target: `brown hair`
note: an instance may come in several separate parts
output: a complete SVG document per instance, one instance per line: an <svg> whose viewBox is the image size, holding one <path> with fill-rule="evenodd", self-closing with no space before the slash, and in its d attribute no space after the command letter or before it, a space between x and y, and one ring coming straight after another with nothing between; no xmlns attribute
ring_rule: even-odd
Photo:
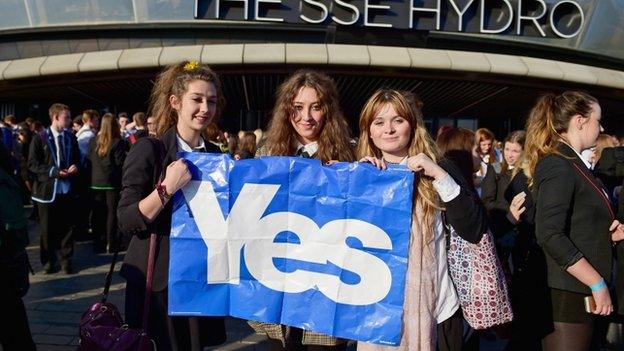
<svg viewBox="0 0 624 351"><path fill-rule="evenodd" d="M107 113L102 116L101 121L100 130L96 137L96 147L97 153L101 158L107 155L114 139L120 138L120 127L117 121L111 113Z"/></svg>
<svg viewBox="0 0 624 351"><path fill-rule="evenodd" d="M354 154L349 142L349 128L340 108L337 89L334 81L326 74L311 70L298 70L279 86L276 96L276 101L266 135L266 140L263 146L266 154L278 156L287 156L295 154L296 134L290 120L294 114L293 101L303 87L313 88L317 93L324 116L324 120L318 140L318 149L316 157L324 163L331 160L350 161L355 160Z"/></svg>
<svg viewBox="0 0 624 351"><path fill-rule="evenodd" d="M136 126L139 127L143 127L145 126L147 121L147 117L145 113L143 112L137 112L133 115L132 119Z"/></svg>
<svg viewBox="0 0 624 351"><path fill-rule="evenodd" d="M382 158L382 152L372 141L370 135L370 127L381 108L387 104L391 104L395 109L398 115L406 119L412 129L412 133L408 148L408 157L423 153L437 163L439 159L439 151L433 140L425 128L422 113L412 101L396 90L382 89L374 93L365 104L360 115L359 126L358 159L367 156ZM438 195L433 186L433 179L425 177L418 177L415 182L415 201L424 211L424 222L421 227L428 231L423 234L426 242L433 240L433 224L436 210L440 208L440 201Z"/></svg>
<svg viewBox="0 0 624 351"><path fill-rule="evenodd" d="M453 162L458 167L468 184L473 185L473 175L474 171L473 155L472 151L475 146L475 133L468 129L451 127L439 134L436 140L438 146L444 157Z"/></svg>
<svg viewBox="0 0 624 351"><path fill-rule="evenodd" d="M577 91L567 91L557 95L551 93L541 96L536 104L532 109L529 114L526 125L525 160L523 167L524 172L527 176L530 186L532 186L534 171L539 160L548 155L556 153L563 133L567 131L569 123L573 116L578 115L588 118L593 110L592 104L598 104L598 101L593 97L583 92Z"/></svg>
<svg viewBox="0 0 624 351"><path fill-rule="evenodd" d="M60 103L55 103L51 105L48 111L50 119L54 118L52 117L62 112L63 111L70 111L69 107L67 105Z"/></svg>
<svg viewBox="0 0 624 351"><path fill-rule="evenodd" d="M176 124L177 120L177 113L172 107L169 100L171 95L181 98L184 93L187 89L189 83L195 80L202 80L213 84L217 94L217 105L213 122L217 120L226 103L222 93L221 82L218 76L208 65L200 64L196 62L183 61L177 64L168 66L158 75L151 94L150 101L149 115L154 117L156 125L156 134L159 136L163 135L167 130Z"/></svg>
<svg viewBox="0 0 624 351"><path fill-rule="evenodd" d="M91 121L95 118L99 119L100 117L100 115L96 110L90 109L83 111L82 116L82 120L83 124Z"/></svg>
<svg viewBox="0 0 624 351"><path fill-rule="evenodd" d="M502 172L508 175L513 174L509 170L509 166L504 156L504 151L505 143L509 142L511 143L515 143L519 144L524 151L524 147L526 134L524 130L518 130L512 132L508 134L506 138L504 139L502 149L503 147L503 157L502 168L501 172ZM522 158L522 154L516 162L514 170L521 167L518 167L522 164L523 156Z"/></svg>
<svg viewBox="0 0 624 351"><path fill-rule="evenodd" d="M203 137L208 141L217 142L219 138L220 134L220 132L219 128L216 123L209 123L205 130L203 132Z"/></svg>
<svg viewBox="0 0 624 351"><path fill-rule="evenodd" d="M488 163L496 163L495 146L496 148L495 140L495 136L493 132L486 128L480 128L475 131L475 139L479 156L482 158L480 146L480 142L487 140L491 140L492 144L488 154L489 155L489 159Z"/></svg>
<svg viewBox="0 0 624 351"><path fill-rule="evenodd" d="M238 142L236 150L235 154L240 152L243 151L249 152L248 153L253 156L256 152L256 135L252 132L248 131L244 131L242 136Z"/></svg>

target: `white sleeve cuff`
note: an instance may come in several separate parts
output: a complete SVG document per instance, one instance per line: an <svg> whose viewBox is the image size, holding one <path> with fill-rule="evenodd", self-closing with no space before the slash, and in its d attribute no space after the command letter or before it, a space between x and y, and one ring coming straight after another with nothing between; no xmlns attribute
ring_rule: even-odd
<svg viewBox="0 0 624 351"><path fill-rule="evenodd" d="M442 201L446 203L449 202L455 198L460 194L461 188L448 173L446 176L439 180L434 180L433 185L440 197Z"/></svg>

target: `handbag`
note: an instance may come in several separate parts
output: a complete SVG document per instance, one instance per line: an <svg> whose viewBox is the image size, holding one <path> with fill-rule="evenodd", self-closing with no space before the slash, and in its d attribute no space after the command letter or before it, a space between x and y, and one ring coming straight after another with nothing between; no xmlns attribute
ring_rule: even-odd
<svg viewBox="0 0 624 351"><path fill-rule="evenodd" d="M451 278L456 288L464 317L473 329L485 329L513 321L513 313L504 271L497 255L493 237L489 230L485 233L479 243L473 244L461 238L451 226L446 226L449 242L447 254L448 265Z"/></svg>
<svg viewBox="0 0 624 351"><path fill-rule="evenodd" d="M147 332L153 276L156 241L156 234L152 233L150 237L146 285L141 329L133 329L124 323L118 309L114 304L107 302L107 298L119 250L115 251L106 279L104 290L101 300L93 305L82 315L79 327L79 351L98 351L102 350L121 351L147 351L156 349L154 341L149 338Z"/></svg>

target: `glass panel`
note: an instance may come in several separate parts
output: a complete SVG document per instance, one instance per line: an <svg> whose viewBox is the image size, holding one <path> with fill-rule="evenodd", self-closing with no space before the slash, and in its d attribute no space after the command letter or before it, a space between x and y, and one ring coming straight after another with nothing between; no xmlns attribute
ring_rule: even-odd
<svg viewBox="0 0 624 351"><path fill-rule="evenodd" d="M195 0L135 0L137 8L137 16L140 21L175 20L193 20L194 16Z"/></svg>
<svg viewBox="0 0 624 351"><path fill-rule="evenodd" d="M26 27L30 26L24 0L2 0L0 3L0 13L2 13L2 16L0 16L0 28L5 29L19 27Z"/></svg>
<svg viewBox="0 0 624 351"><path fill-rule="evenodd" d="M27 0L33 17L33 25L40 26L62 24L92 24L112 22L123 22L134 21L134 16L132 0Z"/></svg>

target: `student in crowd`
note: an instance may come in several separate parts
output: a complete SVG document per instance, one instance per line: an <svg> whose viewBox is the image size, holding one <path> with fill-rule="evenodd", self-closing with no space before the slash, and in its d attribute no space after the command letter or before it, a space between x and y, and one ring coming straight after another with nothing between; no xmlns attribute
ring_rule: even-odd
<svg viewBox="0 0 624 351"><path fill-rule="evenodd" d="M480 128L475 131L475 137L477 149L477 153L481 161L480 167L475 174L475 184L480 194L481 192L480 185L488 170L488 165L492 165L492 167L498 174L500 171L500 164L497 159L494 147L495 137L493 133L488 128Z"/></svg>
<svg viewBox="0 0 624 351"><path fill-rule="evenodd" d="M120 126L120 132L123 138L126 139L130 134L128 129L127 128L128 125L132 122L126 112L120 112L117 117L119 126Z"/></svg>
<svg viewBox="0 0 624 351"><path fill-rule="evenodd" d="M82 120L83 124L81 128L77 131L76 136L78 143L81 156L81 160L84 161L87 156L88 148L91 140L95 138L99 125L100 114L95 110L90 109L86 110L82 113Z"/></svg>
<svg viewBox="0 0 624 351"><path fill-rule="evenodd" d="M270 155L275 156L295 156L319 159L323 164L333 160L346 161L355 161L354 153L349 143L349 129L339 105L338 93L335 82L328 76L320 72L309 70L298 70L278 87L276 102L268 128L266 142L257 152L258 156ZM305 340L313 340L308 344L311 348L324 349L346 349L346 341L318 333L303 331L298 328L249 321L256 331L267 334L272 343L272 349L300 350L306 348L302 343L302 335L306 333Z"/></svg>
<svg viewBox="0 0 624 351"><path fill-rule="evenodd" d="M128 136L128 140L131 144L135 144L138 139L149 136L149 133L147 129L147 115L143 112L138 112L133 115L133 121L135 132Z"/></svg>
<svg viewBox="0 0 624 351"><path fill-rule="evenodd" d="M80 172L77 178L75 184L77 199L76 218L75 235L76 239L84 239L88 237L89 229L91 225L90 222L92 211L92 203L91 192L89 188L90 184L90 171ZM95 138L99 128L100 115L98 111L91 109L87 109L81 114L83 125L76 134L77 139L80 152L80 168L86 168L89 145Z"/></svg>
<svg viewBox="0 0 624 351"><path fill-rule="evenodd" d="M75 213L76 179L79 173L80 155L76 138L69 130L71 121L69 107L63 104L55 103L49 109L49 114L51 121L51 126L33 138L30 147L28 163L29 171L35 174L35 179L33 185L32 198L37 204L39 219L40 241L40 257L44 273L49 274L58 271L57 251L60 251L60 261L63 272L70 275L73 271L72 260L74 243L73 230L75 223Z"/></svg>
<svg viewBox="0 0 624 351"><path fill-rule="evenodd" d="M1 200L0 205L0 275L2 282L0 289L0 307L2 311L0 315L0 348L7 351L15 350L24 351L36 350L29 327L27 314L22 298L27 293L29 286L29 270L30 266L26 249L29 241L28 234L28 223L24 207L24 201L25 197L18 177L14 176L14 169L11 155L0 142L0 196Z"/></svg>
<svg viewBox="0 0 624 351"><path fill-rule="evenodd" d="M525 151L528 180L536 197L536 237L545 253L548 272L549 297L552 304L551 311L555 330L543 339L542 344L545 351L555 350L584 351L589 349L595 322L598 317L613 313L613 305L607 284L611 281L612 267L612 244L624 239L624 226L617 221L605 192L580 156L581 151L594 146L601 129L601 109L596 98L581 92L567 91L559 95L549 94L541 97L531 111L527 122ZM584 299L588 295L594 298L595 306L590 313L585 312Z"/></svg>
<svg viewBox="0 0 624 351"><path fill-rule="evenodd" d="M500 172L495 172L492 166L488 165L488 170L481 183L481 198L487 210L492 232L497 240L497 245L499 256L504 265L507 260L515 238L514 226L509 219L509 203L505 197L505 192L510 182L512 172L516 164L523 152L525 137L525 132L520 130L511 133L506 137L503 143L503 160Z"/></svg>
<svg viewBox="0 0 624 351"><path fill-rule="evenodd" d="M94 237L94 252L113 252L119 248L117 217L117 205L121 188L122 166L126 156L127 144L121 137L119 127L113 115L107 112L102 118L100 131L89 145L87 157L91 172L92 209L93 213L91 220Z"/></svg>
<svg viewBox="0 0 624 351"><path fill-rule="evenodd" d="M254 158L256 151L256 135L252 132L246 131L241 132L243 133L238 133L241 135L237 144L237 148L233 156L236 160Z"/></svg>
<svg viewBox="0 0 624 351"><path fill-rule="evenodd" d="M546 297L551 294L547 285L546 262L543 251L537 242L535 235L535 202L528 183L524 151L511 172L511 179L504 195L509 207L506 218L515 226L516 235L511 250L512 264L512 271L510 295L515 318L512 323L511 337L507 346L506 351L542 350L541 339L552 331L552 320L551 305Z"/></svg>
<svg viewBox="0 0 624 351"><path fill-rule="evenodd" d="M202 139L202 132L209 124L217 119L224 106L221 83L216 73L207 66L193 61L185 62L166 67L158 76L151 95L150 110L157 124L156 132L159 140L152 138L140 138L130 151L123 168L121 199L118 206L118 219L122 234L132 237L120 274L127 280L125 300L125 317L130 327L141 328L150 236L150 232L158 234L148 334L155 339L158 350L201 350L205 347L224 342L226 337L223 317L187 317L167 316L169 248L172 208L171 197L192 179L185 160L176 158L178 151L195 152L219 152L218 148Z"/></svg>
<svg viewBox="0 0 624 351"><path fill-rule="evenodd" d="M19 146L18 160L19 169L18 169L20 177L27 189L29 193L32 191L32 184L33 178L31 174L28 169L28 157L30 149L30 145L32 138L33 134L25 124L24 126L19 128L17 134L17 142Z"/></svg>
<svg viewBox="0 0 624 351"><path fill-rule="evenodd" d="M156 128L156 120L154 116L149 116L146 121L146 124L149 136L157 137L155 136L157 135Z"/></svg>
<svg viewBox="0 0 624 351"><path fill-rule="evenodd" d="M75 134L83 127L82 116L78 116L74 118L72 124L72 132Z"/></svg>
<svg viewBox="0 0 624 351"><path fill-rule="evenodd" d="M487 227L485 212L472 185L450 161L442 159L437 146L426 130L422 114L410 97L395 90L379 90L366 102L360 117L360 133L358 151L361 161L368 161L383 169L386 164L402 164L421 175L415 179L415 195L404 308L404 324L400 346L396 348L364 343L358 343L358 350L462 350L462 316L457 292L454 287L447 267L446 240L441 211L445 210L448 223L453 226L462 237L471 242L479 242Z"/></svg>

